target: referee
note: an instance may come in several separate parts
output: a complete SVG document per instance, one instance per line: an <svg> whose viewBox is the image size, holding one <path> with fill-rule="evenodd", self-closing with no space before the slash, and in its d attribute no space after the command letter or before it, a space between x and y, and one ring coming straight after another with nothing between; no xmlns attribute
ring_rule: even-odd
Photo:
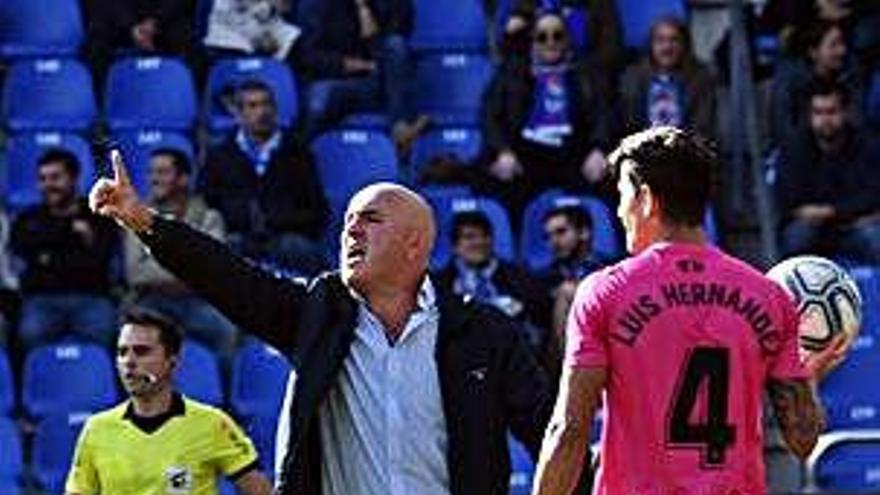
<svg viewBox="0 0 880 495"><path fill-rule="evenodd" d="M182 335L178 327L163 315L144 309L133 309L125 312L117 346L117 365L119 376L129 396L124 403L89 418L79 438L65 490L68 495L135 494L205 495L218 493L217 479L220 474L234 481L241 493L247 495L271 494L271 484L258 468L257 454L251 441L227 414L219 410L184 397L173 389L173 377L179 363Z"/></svg>

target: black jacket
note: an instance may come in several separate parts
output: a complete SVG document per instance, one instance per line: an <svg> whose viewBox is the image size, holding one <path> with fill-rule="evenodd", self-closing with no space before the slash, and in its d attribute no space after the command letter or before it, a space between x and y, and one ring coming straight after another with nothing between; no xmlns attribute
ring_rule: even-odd
<svg viewBox="0 0 880 495"><path fill-rule="evenodd" d="M299 373L290 409L281 413L289 423L289 437L278 494L321 494L320 477L319 407L333 386L350 349L356 324L357 304L336 273L325 274L307 285L270 276L247 261L231 254L222 244L179 223L156 218L152 233L143 237L158 261L225 313L233 322L287 353ZM458 495L508 494L510 469L506 434L511 431L536 455L552 408L553 389L515 329L516 324L498 312L482 305L469 305L438 292L440 319L436 356L447 427L451 493Z"/></svg>
<svg viewBox="0 0 880 495"><path fill-rule="evenodd" d="M310 154L290 135L284 136L278 149L274 152L264 175L258 176L250 160L239 147L233 134L222 143L208 151L205 166L200 179L200 188L209 205L220 211L230 232L250 234L293 232L315 240L319 239L327 217L328 207Z"/></svg>

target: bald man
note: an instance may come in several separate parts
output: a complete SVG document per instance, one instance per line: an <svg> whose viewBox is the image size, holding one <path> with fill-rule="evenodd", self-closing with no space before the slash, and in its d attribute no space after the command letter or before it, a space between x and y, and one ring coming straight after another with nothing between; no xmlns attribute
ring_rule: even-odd
<svg viewBox="0 0 880 495"><path fill-rule="evenodd" d="M118 153L113 159L115 178L98 180L90 194L90 207L135 233L160 263L217 307L239 326L286 353L297 369L297 378L290 381L280 417L276 486L277 494L382 495L508 494L510 471L507 435L511 431L535 456L552 409L552 386L526 346L514 321L486 306L461 302L458 298L437 292L426 272L436 233L432 211L419 195L397 184L373 184L359 191L348 204L342 236L339 271L324 274L306 284L265 274L218 242L180 223L157 216L139 200Z"/></svg>

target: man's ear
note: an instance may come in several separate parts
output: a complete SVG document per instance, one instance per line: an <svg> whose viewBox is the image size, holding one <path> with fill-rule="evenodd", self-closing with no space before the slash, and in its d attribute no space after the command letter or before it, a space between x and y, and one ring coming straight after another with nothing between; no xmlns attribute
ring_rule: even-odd
<svg viewBox="0 0 880 495"><path fill-rule="evenodd" d="M643 183L639 188L639 192L638 194L640 203L639 206L639 210L640 216L644 219L648 219L656 210L659 206L653 193L649 186Z"/></svg>

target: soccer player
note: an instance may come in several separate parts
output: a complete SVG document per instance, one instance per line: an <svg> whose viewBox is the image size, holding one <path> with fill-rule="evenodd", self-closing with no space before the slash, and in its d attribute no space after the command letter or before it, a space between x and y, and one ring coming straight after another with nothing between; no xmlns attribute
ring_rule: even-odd
<svg viewBox="0 0 880 495"><path fill-rule="evenodd" d="M205 495L218 493L217 477L223 475L234 481L241 493L247 495L267 495L271 493L271 484L258 468L257 455L252 442L226 413L184 397L173 390L173 376L179 362L183 334L175 324L160 314L148 310L132 309L125 314L117 345L117 366L120 379L130 398L118 406L90 417L80 435L65 490L68 495L124 494L151 494L155 493Z"/></svg>
<svg viewBox="0 0 880 495"><path fill-rule="evenodd" d="M715 156L697 136L671 127L659 127L627 137L611 156L620 195L618 214L626 230L627 249L635 256L589 276L578 288L567 326L567 345L559 396L543 445L533 491L538 495L569 494L580 472L590 436L590 425L604 391L606 418L594 494L653 495L753 495L766 493L763 458L762 396L767 389L789 448L802 459L809 455L823 426L823 415L815 397L813 382L842 351L838 344L823 353L799 359L796 310L782 289L754 269L708 245L701 226L708 200Z"/></svg>

